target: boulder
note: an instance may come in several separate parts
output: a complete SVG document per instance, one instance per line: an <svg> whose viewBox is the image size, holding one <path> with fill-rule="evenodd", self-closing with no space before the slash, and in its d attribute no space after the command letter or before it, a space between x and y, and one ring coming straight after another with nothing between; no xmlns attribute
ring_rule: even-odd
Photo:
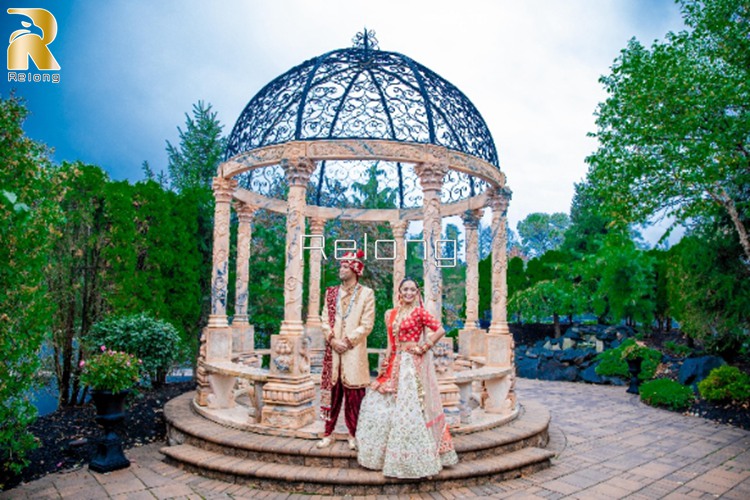
<svg viewBox="0 0 750 500"><path fill-rule="evenodd" d="M561 352L561 356L559 358L562 362L567 362L579 365L583 364L586 360L593 358L597 353L592 349L568 349Z"/></svg>
<svg viewBox="0 0 750 500"><path fill-rule="evenodd" d="M711 370L726 364L722 358L717 356L703 356L685 359L678 373L678 381L684 385L696 385L708 376Z"/></svg>
<svg viewBox="0 0 750 500"><path fill-rule="evenodd" d="M542 380L559 381L575 381L578 376L578 369L573 366L568 366L554 359L539 365L538 378Z"/></svg>
<svg viewBox="0 0 750 500"><path fill-rule="evenodd" d="M596 365L591 365L585 369L580 372L580 376L583 381L588 383L599 384L604 384L605 382L603 378L595 372Z"/></svg>
<svg viewBox="0 0 750 500"><path fill-rule="evenodd" d="M539 378L539 360L535 358L521 358L516 360L516 370L518 376L524 378L535 379Z"/></svg>
<svg viewBox="0 0 750 500"><path fill-rule="evenodd" d="M581 337L580 331L578 327L570 327L563 336L563 338L578 341L582 340L582 335Z"/></svg>

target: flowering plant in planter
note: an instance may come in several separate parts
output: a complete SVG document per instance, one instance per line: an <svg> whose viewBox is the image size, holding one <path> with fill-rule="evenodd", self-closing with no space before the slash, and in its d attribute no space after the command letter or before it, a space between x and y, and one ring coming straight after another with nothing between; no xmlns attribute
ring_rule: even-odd
<svg viewBox="0 0 750 500"><path fill-rule="evenodd" d="M134 386L140 380L141 360L130 354L124 352L109 350L102 344L100 353L80 362L80 367L82 368L81 381L92 389L100 391L109 391L113 393L118 393Z"/></svg>

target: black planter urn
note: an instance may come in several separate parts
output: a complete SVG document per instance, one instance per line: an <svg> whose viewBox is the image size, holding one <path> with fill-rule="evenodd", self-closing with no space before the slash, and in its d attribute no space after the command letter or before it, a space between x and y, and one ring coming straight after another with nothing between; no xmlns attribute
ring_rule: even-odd
<svg viewBox="0 0 750 500"><path fill-rule="evenodd" d="M636 358L634 359L627 359L628 369L631 376L630 384L626 392L633 394L639 394L639 389L640 381L638 377L641 369L642 358Z"/></svg>
<svg viewBox="0 0 750 500"><path fill-rule="evenodd" d="M125 457L122 447L122 441L115 429L121 425L125 416L125 400L130 391L126 390L117 393L101 390L93 390L92 396L96 409L96 422L103 427L103 435L98 441L95 453L89 464L89 469L101 473L109 472L128 467L131 462Z"/></svg>

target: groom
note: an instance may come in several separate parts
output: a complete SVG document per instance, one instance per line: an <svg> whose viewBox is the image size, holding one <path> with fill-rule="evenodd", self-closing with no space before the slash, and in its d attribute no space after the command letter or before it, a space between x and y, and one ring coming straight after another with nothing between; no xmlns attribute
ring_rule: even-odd
<svg viewBox="0 0 750 500"><path fill-rule="evenodd" d="M342 402L345 398L345 421L349 434L348 443L351 450L357 449L355 437L360 407L370 380L366 339L374 325L375 308L374 293L372 289L360 284L359 280L364 270L363 254L361 250L356 253L348 252L342 257L339 271L340 285L327 288L324 309L321 315L323 319L323 332L326 342L321 379L321 416L325 422L324 438L315 445L321 449L333 443L332 434L341 409Z"/></svg>

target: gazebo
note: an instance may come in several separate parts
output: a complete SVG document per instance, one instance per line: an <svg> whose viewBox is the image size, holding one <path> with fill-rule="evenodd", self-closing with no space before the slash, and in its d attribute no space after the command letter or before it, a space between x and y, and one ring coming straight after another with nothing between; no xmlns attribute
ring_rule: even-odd
<svg viewBox="0 0 750 500"><path fill-rule="evenodd" d="M456 436L512 426L525 413L515 398L513 340L508 328L506 309L506 212L511 197L489 129L477 109L460 90L434 72L402 54L380 50L371 30L356 35L353 47L331 51L300 64L269 83L246 106L230 134L226 154L213 181L215 208L210 317L201 339L196 392L190 403L193 414L212 422L259 435L313 440L323 431L317 418L315 374L322 358L321 307L321 264L325 222L333 219L390 225L394 238L386 243L392 266L394 293L405 273L407 228L410 222L422 223L425 253L423 272L425 306L434 316L442 317L441 236L443 218L460 215L465 228L466 292L465 326L460 330L458 354L454 353L453 339L444 338L434 351L445 412ZM260 368L254 346L252 320L248 313L252 216L261 209L286 215L286 244L284 286L284 315L279 332L271 336L269 369ZM492 210L492 320L488 331L478 327L478 224L485 207ZM351 192L352 182L362 178L373 161L379 166L378 182L394 192L392 208L343 208L333 202ZM238 218L234 315L230 322L227 312L230 240L230 216L233 208ZM532 420L539 422L523 447L545 445L549 416L543 408ZM166 411L173 444L183 444L188 433L174 409ZM548 465L551 454L541 449L534 459L513 469ZM303 305L304 252L309 252L308 303ZM164 453L177 462L187 463L172 447ZM315 447L303 446L305 453L316 455Z"/></svg>

